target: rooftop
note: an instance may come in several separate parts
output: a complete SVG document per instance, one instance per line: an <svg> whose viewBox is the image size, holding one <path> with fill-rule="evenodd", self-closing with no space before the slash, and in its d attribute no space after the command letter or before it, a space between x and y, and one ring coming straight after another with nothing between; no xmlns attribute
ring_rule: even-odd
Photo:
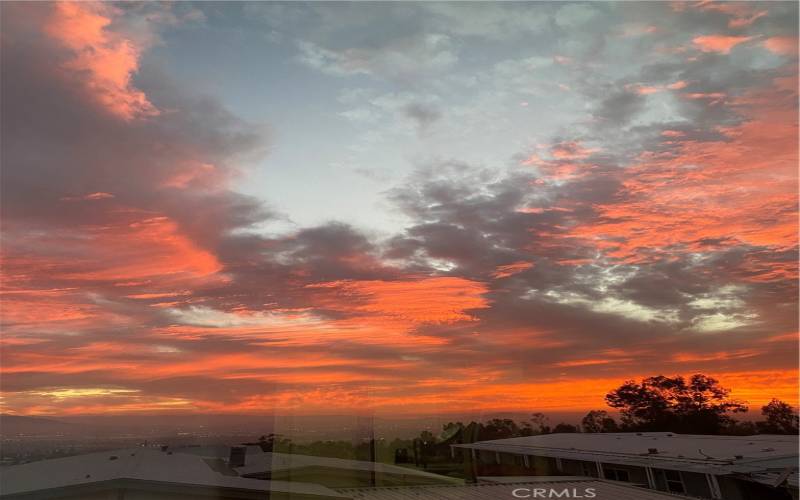
<svg viewBox="0 0 800 500"><path fill-rule="evenodd" d="M596 500L672 500L689 498L594 478L568 476L566 477L518 477L519 482L506 482L504 478L482 478L485 482L476 484L458 485L414 486L365 488L341 488L336 491L353 500L483 500L514 499L513 491L522 488L530 490L538 489L553 490L558 493L568 490L570 496L549 496L553 498L591 498L584 493L589 487L594 490ZM531 493L523 490L522 494ZM497 479L497 482L487 482Z"/></svg>
<svg viewBox="0 0 800 500"><path fill-rule="evenodd" d="M248 454L245 466L233 469L242 476L262 473L266 471L278 471L311 467L319 467L344 470L361 471L374 471L379 474L412 477L429 480L433 482L461 482L459 480L411 468L384 463L325 457L268 452Z"/></svg>
<svg viewBox="0 0 800 500"><path fill-rule="evenodd" d="M131 448L34 462L0 469L0 494L5 495L19 494L50 489L89 485L106 481L125 480L220 489L248 490L256 492L276 492L325 497L341 497L336 492L319 485L304 483L277 481L267 481L224 475L212 470L201 457L188 454L165 452L151 448Z"/></svg>
<svg viewBox="0 0 800 500"><path fill-rule="evenodd" d="M450 482L459 483L463 481L411 468L385 463L346 459L274 452L263 452L259 446L247 446L245 466L233 468L236 474L243 476L313 467L356 471L375 472L379 474L401 476L414 477L440 483ZM231 446L221 445L215 446L188 446L174 449L175 453L184 453L206 458L228 459Z"/></svg>
<svg viewBox="0 0 800 500"><path fill-rule="evenodd" d="M634 465L642 465L679 470L689 470L721 474L734 473L746 473L797 466L798 450L798 436L759 435L751 436L727 436L689 435L661 432L647 433L565 433L531 436L479 442L454 446L463 448L521 454Z"/></svg>

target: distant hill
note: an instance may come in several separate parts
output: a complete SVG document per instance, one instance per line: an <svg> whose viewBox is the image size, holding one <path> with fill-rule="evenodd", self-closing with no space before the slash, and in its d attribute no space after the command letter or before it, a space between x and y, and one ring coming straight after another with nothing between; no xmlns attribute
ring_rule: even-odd
<svg viewBox="0 0 800 500"><path fill-rule="evenodd" d="M74 424L49 418L0 414L0 436L35 435L69 434L76 431L81 427Z"/></svg>

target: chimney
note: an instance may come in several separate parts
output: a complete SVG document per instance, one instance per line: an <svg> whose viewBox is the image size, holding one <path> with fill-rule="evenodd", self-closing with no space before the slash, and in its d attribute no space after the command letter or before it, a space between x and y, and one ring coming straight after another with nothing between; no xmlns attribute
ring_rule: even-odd
<svg viewBox="0 0 800 500"><path fill-rule="evenodd" d="M232 446L230 449L229 463L228 464L230 468L242 467L246 464L246 447L242 446Z"/></svg>

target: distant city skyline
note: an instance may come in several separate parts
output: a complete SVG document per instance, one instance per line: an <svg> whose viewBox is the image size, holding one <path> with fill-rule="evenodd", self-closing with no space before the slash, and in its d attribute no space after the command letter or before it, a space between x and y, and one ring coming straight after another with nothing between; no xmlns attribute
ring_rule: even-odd
<svg viewBox="0 0 800 500"><path fill-rule="evenodd" d="M796 2L554 2L418 3L248 2L102 3L2 2L2 193L1 412L22 415L225 413L422 415L605 409L604 395L625 381L649 376L702 373L715 377L755 411L774 397L797 406L798 380L798 93L798 7Z"/></svg>

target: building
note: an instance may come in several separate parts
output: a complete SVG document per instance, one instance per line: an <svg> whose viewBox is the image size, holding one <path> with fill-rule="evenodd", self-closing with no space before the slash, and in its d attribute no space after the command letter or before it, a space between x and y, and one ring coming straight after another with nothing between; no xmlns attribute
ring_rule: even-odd
<svg viewBox="0 0 800 500"><path fill-rule="evenodd" d="M217 500L251 499L288 500L484 500L540 498L613 500L676 500L681 497L596 478L563 476L559 477L515 477L483 478L476 484L439 484L342 488L331 489L315 484L240 478L219 473L203 465L207 460L191 454L160 452L150 449L134 449L42 461L8 468L3 472L1 497L16 500L50 499L113 500L182 500L194 499ZM93 471L87 478L85 471Z"/></svg>
<svg viewBox="0 0 800 500"><path fill-rule="evenodd" d="M340 500L347 497L321 485L297 482L271 481L244 478L215 470L213 465L199 456L149 448L132 448L28 463L0 469L0 497L10 500L68 499L73 500L177 500L202 498L220 500L246 499L295 500Z"/></svg>
<svg viewBox="0 0 800 500"><path fill-rule="evenodd" d="M780 500L798 498L798 436L724 436L684 435L662 432L650 433L596 433L550 434L453 445L455 449L470 450L464 457L468 476L474 479L480 476L532 476L571 475L595 477L659 491L710 499L739 500Z"/></svg>
<svg viewBox="0 0 800 500"><path fill-rule="evenodd" d="M461 450L471 471L472 483L405 467L374 462L267 452L256 446L221 446L162 449L140 447L34 462L0 469L0 498L12 500L62 499L103 500L263 499L278 500L473 500L513 498L594 498L600 500L658 500L698 498L733 500L779 500L797 498L797 437L773 436L728 437L714 436L689 436L666 433L622 434L556 434L452 445Z"/></svg>
<svg viewBox="0 0 800 500"><path fill-rule="evenodd" d="M500 478L484 478L476 484L457 485L359 488L336 489L339 493L353 500L504 500L545 498L558 499L631 500L688 500L687 497L654 491L597 478L579 477L515 477L508 481L504 481Z"/></svg>
<svg viewBox="0 0 800 500"><path fill-rule="evenodd" d="M461 483L462 481L415 469L377 462L277 453L265 453L247 458L252 458L249 463L234 469L243 478L253 478L290 481L306 481L331 487L359 486L383 486L428 485Z"/></svg>
<svg viewBox="0 0 800 500"><path fill-rule="evenodd" d="M460 480L407 467L377 462L272 452L264 452L257 446L238 447L211 446L179 448L175 452L193 454L215 462L220 467L228 467L238 476L245 478L279 481L306 482L332 487L357 487L380 486L423 485L463 483Z"/></svg>
<svg viewBox="0 0 800 500"><path fill-rule="evenodd" d="M174 449L161 449L141 447L80 455L0 468L0 498L19 500L52 499L120 500L205 498L210 499L330 500L346 498L329 487L351 487L452 484L464 481L409 468L374 462L267 452L263 452L258 446L194 446Z"/></svg>

